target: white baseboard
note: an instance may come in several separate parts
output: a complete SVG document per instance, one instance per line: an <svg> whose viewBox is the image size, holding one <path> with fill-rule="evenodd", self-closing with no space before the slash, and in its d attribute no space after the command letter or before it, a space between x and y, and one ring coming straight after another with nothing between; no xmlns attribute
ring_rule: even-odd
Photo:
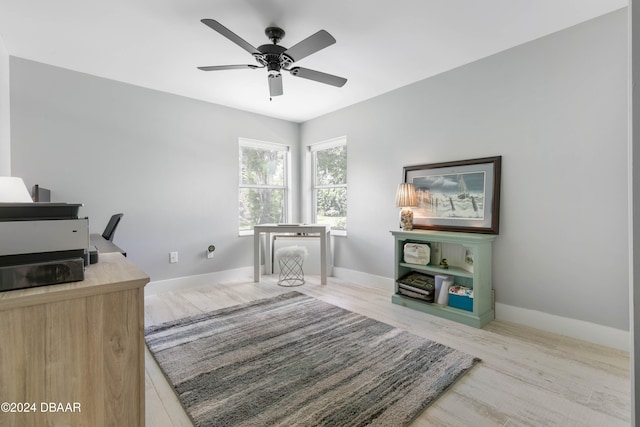
<svg viewBox="0 0 640 427"><path fill-rule="evenodd" d="M513 306L500 303L495 304L496 319L502 320L566 336L625 351L630 351L630 335L628 331L621 330L588 322L554 315L538 311ZM151 282L145 288L145 295L152 295L171 291L197 288L211 284L253 278L253 267L245 267L237 269ZM392 278L380 276L333 266L333 277L342 280L362 284L391 292L394 290L394 282Z"/></svg>
<svg viewBox="0 0 640 427"><path fill-rule="evenodd" d="M379 276L357 271L333 266L333 277L346 281L363 284L392 292L394 291L394 283L393 279L387 277Z"/></svg>
<svg viewBox="0 0 640 427"><path fill-rule="evenodd" d="M242 279L248 279L253 280L253 267L245 267L241 268L210 273L157 281L153 281L145 286L145 295L153 295L178 290L192 289L197 288L215 283L227 282Z"/></svg>
<svg viewBox="0 0 640 427"><path fill-rule="evenodd" d="M628 331L621 330L584 321L554 315L538 311L503 304L495 303L496 319L502 320L590 342L625 351L629 351L630 345L630 336ZM344 280L368 285L393 292L394 288L394 283L393 279L338 267L333 267L334 277Z"/></svg>
<svg viewBox="0 0 640 427"><path fill-rule="evenodd" d="M630 346L630 336L629 331L621 330L593 323L554 315L538 311L508 305L499 303L496 303L496 319L507 321L586 341L629 352Z"/></svg>

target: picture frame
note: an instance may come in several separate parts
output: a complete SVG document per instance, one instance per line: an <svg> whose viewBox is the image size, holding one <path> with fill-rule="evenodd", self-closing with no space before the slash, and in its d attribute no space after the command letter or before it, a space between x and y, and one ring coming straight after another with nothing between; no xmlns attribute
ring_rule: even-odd
<svg viewBox="0 0 640 427"><path fill-rule="evenodd" d="M435 230L492 234L499 234L500 187L501 173L501 156L465 160L403 167L404 182L414 184L419 205L414 208L414 228Z"/></svg>

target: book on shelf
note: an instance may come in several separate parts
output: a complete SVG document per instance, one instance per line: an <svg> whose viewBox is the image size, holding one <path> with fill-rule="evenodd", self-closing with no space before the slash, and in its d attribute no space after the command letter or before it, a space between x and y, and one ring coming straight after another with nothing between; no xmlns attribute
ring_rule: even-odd
<svg viewBox="0 0 640 427"><path fill-rule="evenodd" d="M434 302L435 296L435 280L434 276L416 272L411 272L397 280L397 294L408 296L428 302Z"/></svg>
<svg viewBox="0 0 640 427"><path fill-rule="evenodd" d="M420 300L425 302L432 303L434 302L434 298L432 294L431 296L415 292L414 291L402 288L399 288L397 293L404 296L411 297L411 298Z"/></svg>
<svg viewBox="0 0 640 427"><path fill-rule="evenodd" d="M415 272L410 272L396 281L403 284L421 288L430 289L434 289L435 285L435 277L427 274Z"/></svg>
<svg viewBox="0 0 640 427"><path fill-rule="evenodd" d="M412 287L407 285L398 284L398 288L397 293L401 295L409 296L410 297L419 299L426 302L435 302L435 292Z"/></svg>

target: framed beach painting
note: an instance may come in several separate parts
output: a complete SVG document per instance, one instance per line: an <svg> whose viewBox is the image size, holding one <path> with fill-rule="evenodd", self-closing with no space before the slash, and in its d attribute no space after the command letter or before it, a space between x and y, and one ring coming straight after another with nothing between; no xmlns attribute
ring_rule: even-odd
<svg viewBox="0 0 640 427"><path fill-rule="evenodd" d="M418 202L414 210L414 228L436 230L498 234L499 226L501 156L483 158L404 167L403 171L405 182L414 184Z"/></svg>

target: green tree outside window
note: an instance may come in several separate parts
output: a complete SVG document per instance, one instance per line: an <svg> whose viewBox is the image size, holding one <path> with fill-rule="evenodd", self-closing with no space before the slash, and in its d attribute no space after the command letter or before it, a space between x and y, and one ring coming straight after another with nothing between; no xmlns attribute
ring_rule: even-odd
<svg viewBox="0 0 640 427"><path fill-rule="evenodd" d="M239 200L239 228L241 232L252 230L254 225L258 224L286 222L287 178L287 152L280 147L272 149L240 144L240 177Z"/></svg>
<svg viewBox="0 0 640 427"><path fill-rule="evenodd" d="M347 223L347 149L346 142L323 149L312 149L314 172L314 192L315 222L323 224L330 224L333 230L346 231Z"/></svg>

